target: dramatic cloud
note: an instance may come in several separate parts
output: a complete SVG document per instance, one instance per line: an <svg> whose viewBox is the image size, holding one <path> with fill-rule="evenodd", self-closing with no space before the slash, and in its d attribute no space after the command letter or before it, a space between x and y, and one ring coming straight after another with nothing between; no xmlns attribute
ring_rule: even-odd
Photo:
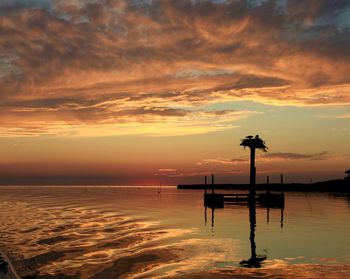
<svg viewBox="0 0 350 279"><path fill-rule="evenodd" d="M349 52L350 40L349 1L339 0L300 1L296 0L236 1L183 1L128 1L114 0L90 1L7 0L0 3L0 103L1 110L0 132L3 136L43 134L76 135L154 134L161 135L204 133L232 128L237 120L250 114L245 111L230 113L211 113L202 108L206 105L235 100L249 100L278 105L294 105L301 106L350 104L350 56Z"/></svg>
<svg viewBox="0 0 350 279"><path fill-rule="evenodd" d="M45 108L45 119L42 119L42 109L33 111L29 110L18 109L8 116L7 112L0 112L1 120L0 136L19 136L50 135L75 136L75 137L86 136L134 135L165 136L172 136L198 134L220 131L237 127L233 122L256 113L249 111L208 111L175 109L164 107L143 107L136 108L121 108L115 107L106 109L92 108L73 109L71 110L65 109L66 113ZM27 120L28 116L31 121L23 122L23 114Z"/></svg>

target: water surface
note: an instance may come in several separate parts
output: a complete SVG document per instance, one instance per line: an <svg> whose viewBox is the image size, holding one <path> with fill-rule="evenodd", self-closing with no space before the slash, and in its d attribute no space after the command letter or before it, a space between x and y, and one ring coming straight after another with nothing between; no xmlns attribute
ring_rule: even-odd
<svg viewBox="0 0 350 279"><path fill-rule="evenodd" d="M244 268L239 263L251 257L249 211L246 206L226 206L222 209L203 208L203 192L195 190L177 190L173 187L162 187L160 194L157 187L88 187L38 186L34 187L22 186L0 187L0 227L1 231L0 240L1 247L9 252L25 274L30 269L41 278L236 278L350 278L350 209L348 197L331 195L322 193L286 193L286 205L284 210L260 208L256 208L256 224L254 244L258 255L267 258L262 263L262 268Z"/></svg>

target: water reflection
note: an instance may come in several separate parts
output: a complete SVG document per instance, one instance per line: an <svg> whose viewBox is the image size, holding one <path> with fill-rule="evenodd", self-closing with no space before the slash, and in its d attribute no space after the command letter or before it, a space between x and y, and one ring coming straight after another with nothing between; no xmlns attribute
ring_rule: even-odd
<svg viewBox="0 0 350 279"><path fill-rule="evenodd" d="M239 263L241 267L252 268L258 268L262 267L264 262L267 258L267 255L257 255L256 250L255 234L256 230L256 212L257 204L255 198L249 200L248 204L249 212L249 216L250 232L249 236L250 244L250 258L246 260L244 259L241 261ZM270 218L270 209L280 209L280 226L283 230L284 214L284 203L282 207L276 206L272 208L259 205L260 208L266 207L266 216L267 224L269 224ZM214 228L215 214L215 206L210 206L204 205L204 218L205 226L207 223L207 208L209 207L211 210L211 227ZM243 204L237 204L237 206L241 206Z"/></svg>
<svg viewBox="0 0 350 279"><path fill-rule="evenodd" d="M306 198L304 193L290 193L286 196L288 211L288 231L284 225L283 208L261 207L258 202L250 207L245 204L227 204L224 209L207 207L203 209L203 194L197 191L179 191L162 187L160 196L156 187L152 188L93 187L75 188L50 187L0 188L0 227L1 231L0 242L11 248L20 248L20 261L29 266L43 278L159 278L322 278L325 273L330 278L350 278L349 234L350 230L348 196L335 197L325 194L309 194Z"/></svg>
<svg viewBox="0 0 350 279"><path fill-rule="evenodd" d="M240 264L242 267L253 268L259 268L261 267L264 260L266 260L267 256L257 256L256 251L255 235L256 221L256 204L255 199L252 199L249 203L249 211L250 231L250 235L249 240L250 238L251 255L250 259L241 261Z"/></svg>
<svg viewBox="0 0 350 279"><path fill-rule="evenodd" d="M215 214L215 207L210 207L211 211L211 227L214 228ZM205 224L206 226L207 224L207 210L208 206L205 206L204 216Z"/></svg>

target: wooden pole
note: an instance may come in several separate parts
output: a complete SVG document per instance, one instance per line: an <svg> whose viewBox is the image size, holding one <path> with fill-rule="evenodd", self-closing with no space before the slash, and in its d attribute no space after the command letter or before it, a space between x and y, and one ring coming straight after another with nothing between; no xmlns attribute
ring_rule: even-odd
<svg viewBox="0 0 350 279"><path fill-rule="evenodd" d="M207 194L207 176L205 176L205 194Z"/></svg>
<svg viewBox="0 0 350 279"><path fill-rule="evenodd" d="M255 149L256 148L252 147L249 149L251 150L250 163L250 181L249 194L251 202L251 203L255 203L255 196L256 194L255 189L256 177L255 158Z"/></svg>
<svg viewBox="0 0 350 279"><path fill-rule="evenodd" d="M255 148L253 147L251 148L249 149L251 149L250 164L250 186L255 185L255 177L256 173L255 166Z"/></svg>
<svg viewBox="0 0 350 279"><path fill-rule="evenodd" d="M283 184L283 174L280 175L281 180L281 184Z"/></svg>
<svg viewBox="0 0 350 279"><path fill-rule="evenodd" d="M212 174L212 194L214 194L214 174Z"/></svg>

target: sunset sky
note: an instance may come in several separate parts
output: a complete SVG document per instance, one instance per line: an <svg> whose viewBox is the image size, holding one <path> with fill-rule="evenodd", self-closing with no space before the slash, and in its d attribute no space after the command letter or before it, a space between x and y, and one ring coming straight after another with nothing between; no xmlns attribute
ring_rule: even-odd
<svg viewBox="0 0 350 279"><path fill-rule="evenodd" d="M260 134L269 148L267 153L257 152L257 182L263 182L268 174L271 182L277 182L280 173L284 173L286 182L306 182L343 177L344 171L350 168L350 0L178 0L174 1L138 0L0 0L0 184L132 184L149 185L187 183L201 183L205 174L216 173L218 182L248 182L249 152L238 145L244 136Z"/></svg>

